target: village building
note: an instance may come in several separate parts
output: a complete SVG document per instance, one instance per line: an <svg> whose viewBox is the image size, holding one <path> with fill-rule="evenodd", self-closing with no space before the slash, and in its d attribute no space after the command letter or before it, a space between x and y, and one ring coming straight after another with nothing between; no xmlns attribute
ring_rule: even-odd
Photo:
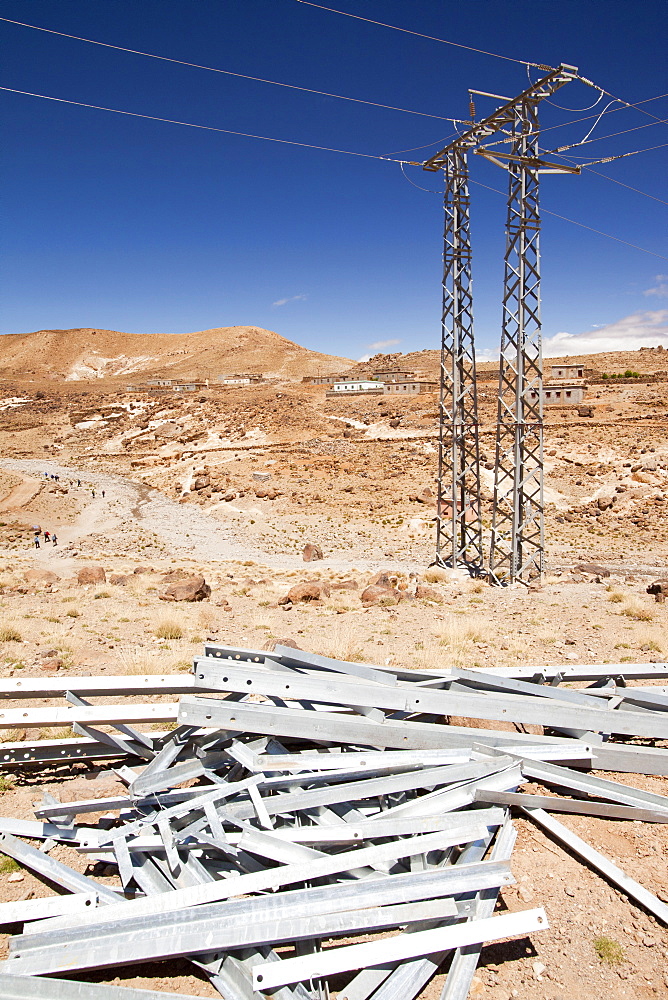
<svg viewBox="0 0 668 1000"><path fill-rule="evenodd" d="M261 373L239 373L237 374L233 374L221 376L218 376L218 381L224 385L231 385L235 386L242 385L248 385L264 381L264 375Z"/></svg>
<svg viewBox="0 0 668 1000"><path fill-rule="evenodd" d="M439 386L437 382L413 378L409 380L386 381L383 383L384 387L384 393L401 394L405 395L412 394L416 394L437 391Z"/></svg>
<svg viewBox="0 0 668 1000"><path fill-rule="evenodd" d="M336 382L339 382L345 380L347 376L343 374L331 374L327 375L306 376L302 379L302 383L316 385L332 385Z"/></svg>
<svg viewBox="0 0 668 1000"><path fill-rule="evenodd" d="M386 369L384 370L378 370L373 372L374 377L384 382L400 382L409 381L415 377L414 372L407 370Z"/></svg>
<svg viewBox="0 0 668 1000"><path fill-rule="evenodd" d="M584 377L584 366L581 364L555 364L551 366L551 378L554 379L570 380Z"/></svg>
<svg viewBox="0 0 668 1000"><path fill-rule="evenodd" d="M586 392L587 386L581 382L570 381L556 382L548 382L543 386L542 393L543 403L546 405L576 405L582 402ZM536 390L531 390L530 395L533 402L538 398L538 394Z"/></svg>
<svg viewBox="0 0 668 1000"><path fill-rule="evenodd" d="M382 394L384 390L384 384L376 380L371 380L359 379L355 380L351 379L334 383L331 390L326 393L326 396L339 396L354 394Z"/></svg>

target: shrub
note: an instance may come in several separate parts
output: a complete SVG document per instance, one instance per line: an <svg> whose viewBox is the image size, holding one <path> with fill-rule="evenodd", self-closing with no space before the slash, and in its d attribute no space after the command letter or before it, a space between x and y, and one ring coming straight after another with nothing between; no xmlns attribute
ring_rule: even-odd
<svg viewBox="0 0 668 1000"><path fill-rule="evenodd" d="M79 618L81 613L76 609L74 608L66 610L66 616L72 618Z"/></svg>
<svg viewBox="0 0 668 1000"><path fill-rule="evenodd" d="M619 943L613 939L605 936L600 936L594 940L593 945L597 955L601 962L611 965L616 965L622 963L625 958L623 949Z"/></svg>
<svg viewBox="0 0 668 1000"><path fill-rule="evenodd" d="M171 621L166 621L158 626L154 633L157 638L166 639L179 639L183 637L183 629L178 623Z"/></svg>
<svg viewBox="0 0 668 1000"><path fill-rule="evenodd" d="M0 628L0 642L22 642L22 635L14 628L10 626L5 626Z"/></svg>
<svg viewBox="0 0 668 1000"><path fill-rule="evenodd" d="M0 862L0 874L10 874L21 870L20 865L12 858L8 856L4 856Z"/></svg>

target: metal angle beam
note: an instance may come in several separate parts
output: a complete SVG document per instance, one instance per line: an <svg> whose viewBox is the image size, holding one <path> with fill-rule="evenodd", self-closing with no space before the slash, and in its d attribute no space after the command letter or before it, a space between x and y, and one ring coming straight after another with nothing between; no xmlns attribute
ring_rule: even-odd
<svg viewBox="0 0 668 1000"><path fill-rule="evenodd" d="M3 972L0 976L0 999L5 1000L197 1000L196 995L160 991L78 982L71 980L61 980L29 976L18 976Z"/></svg>
<svg viewBox="0 0 668 1000"><path fill-rule="evenodd" d="M57 677L44 679L36 678L0 678L0 698L33 698L64 697L68 691L80 696L124 696L178 694L189 693L193 688L192 674L168 674L163 676L157 675L115 675L107 677L91 676L61 678Z"/></svg>
<svg viewBox="0 0 668 1000"><path fill-rule="evenodd" d="M668 718L662 713L612 711L596 702L590 707L563 701L553 703L551 699L512 693L467 692L414 687L402 683L390 688L380 688L359 683L343 683L339 681L301 677L295 678L252 667L237 667L221 668L208 665L206 661L196 657L196 679L209 687L215 685L219 690L262 694L268 696L340 705L361 704L402 712L454 715L483 719L569 727L653 738L668 738ZM218 708L220 701L211 699L208 704ZM182 700L181 705L190 705L192 696ZM181 721L188 721L180 714Z"/></svg>
<svg viewBox="0 0 668 1000"><path fill-rule="evenodd" d="M95 893L100 904L113 904L119 901L119 895L106 886L97 882L65 865L55 859L6 833L0 833L0 852L12 857L22 865L54 883L62 886L70 891L88 895Z"/></svg>
<svg viewBox="0 0 668 1000"><path fill-rule="evenodd" d="M487 825L479 821L474 811L457 827L449 830L358 849L311 861L277 867L178 890L148 899L139 899L120 903L98 919L99 910L88 915L87 928L119 918L126 926L131 919L160 914L258 892L339 874L362 867L400 859L433 850L439 850L485 836L487 832ZM65 918L58 918L48 925L54 929L71 926L72 922Z"/></svg>
<svg viewBox="0 0 668 1000"><path fill-rule="evenodd" d="M607 818L658 823L668 823L668 811L663 812L587 800L534 794L480 789L475 791L475 801L500 805L521 806L582 815L599 816Z"/></svg>
<svg viewBox="0 0 668 1000"><path fill-rule="evenodd" d="M12 957L4 968L34 972L56 972L99 965L122 964L152 958L161 958L204 950L232 950L243 947L338 932L346 927L370 928L376 920L389 926L411 918L412 914L424 919L440 905L442 915L453 914L451 896L465 892L511 884L513 880L506 861L481 862L371 880L282 893L136 918L119 913L115 920L92 924L83 920L65 929L31 931L30 935L12 939ZM315 926L316 917L330 918L337 914L344 914L340 925L328 924L329 932ZM407 909L424 899L421 908ZM158 903L169 893L152 898Z"/></svg>
<svg viewBox="0 0 668 1000"><path fill-rule="evenodd" d="M532 745L574 748L576 761L580 757L586 744L578 740L523 734L513 734L508 732L386 719L381 725L361 718L331 713L306 712L257 704L230 703L225 700L215 701L203 698L184 697L180 703L179 722L232 729L249 732L314 740L320 742L348 743L359 746L423 749L461 748L479 742L500 747L515 745L520 742Z"/></svg>
<svg viewBox="0 0 668 1000"><path fill-rule="evenodd" d="M617 782L578 772L552 764L522 758L522 770L524 775L549 784L576 789L589 795L640 808L647 808L664 813L668 812L668 797L656 793L648 792Z"/></svg>
<svg viewBox="0 0 668 1000"><path fill-rule="evenodd" d="M329 949L317 955L285 959L279 963L256 966L252 981L257 990L267 990L273 987L300 981L316 975L321 977L351 970L432 953L438 951L496 939L516 936L548 928L547 916L543 908L535 909L412 934L378 941Z"/></svg>
<svg viewBox="0 0 668 1000"><path fill-rule="evenodd" d="M22 900L0 903L0 925L22 922L38 921L47 918L74 913L82 913L89 908L93 908L97 905L98 897L96 892L88 892Z"/></svg>
<svg viewBox="0 0 668 1000"><path fill-rule="evenodd" d="M107 705L102 706L7 709L0 710L0 728L43 727L70 726L74 723L87 724L102 724L113 725L118 722L174 722L178 711L178 703L149 703L145 704Z"/></svg>
<svg viewBox="0 0 668 1000"><path fill-rule="evenodd" d="M542 809L532 809L523 807L523 811L536 822L543 827L575 853L579 855L590 865L597 870L625 893L639 903L665 925L668 925L668 905L625 873L607 858Z"/></svg>

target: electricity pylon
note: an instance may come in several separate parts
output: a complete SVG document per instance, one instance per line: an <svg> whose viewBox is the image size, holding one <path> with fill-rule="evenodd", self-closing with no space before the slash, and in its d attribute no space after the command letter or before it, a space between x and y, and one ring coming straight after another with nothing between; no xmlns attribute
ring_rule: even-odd
<svg viewBox="0 0 668 1000"><path fill-rule="evenodd" d="M489 570L493 582L527 581L543 572L544 548L542 420L542 368L540 302L538 174L542 172L579 172L579 168L566 168L538 158L538 103L578 76L576 67L562 65L488 116L423 164L425 170L445 169L445 205L444 300L442 334L437 532L437 562L452 564L466 567L473 573L483 573L480 470L471 285L471 257L466 156L469 149L509 171L509 185L499 389L498 394L493 522ZM512 150L507 154L486 149L482 144L500 131L509 136Z"/></svg>

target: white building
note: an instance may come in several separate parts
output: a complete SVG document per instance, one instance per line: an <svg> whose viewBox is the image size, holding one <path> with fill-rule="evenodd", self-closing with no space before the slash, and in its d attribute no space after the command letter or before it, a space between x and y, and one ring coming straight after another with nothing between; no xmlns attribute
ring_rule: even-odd
<svg viewBox="0 0 668 1000"><path fill-rule="evenodd" d="M384 383L374 380L369 380L359 379L355 380L354 379L334 383L330 391L325 395L342 395L370 393L376 393L381 394L384 390Z"/></svg>

